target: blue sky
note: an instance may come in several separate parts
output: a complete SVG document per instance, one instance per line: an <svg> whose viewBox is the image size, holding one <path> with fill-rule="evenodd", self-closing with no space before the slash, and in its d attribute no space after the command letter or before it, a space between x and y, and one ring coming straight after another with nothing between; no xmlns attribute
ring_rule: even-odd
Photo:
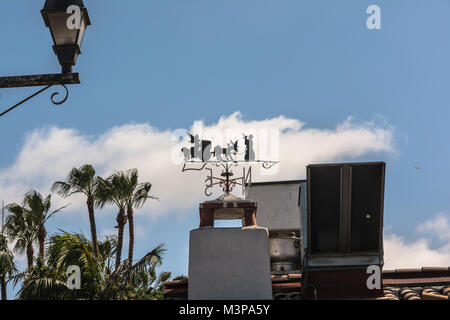
<svg viewBox="0 0 450 320"><path fill-rule="evenodd" d="M385 213L385 231L402 237L413 244L419 236L417 227L439 214L447 218L450 211L448 191L450 152L448 145L450 110L449 106L450 44L450 0L425 1L413 0L380 1L376 0L321 1L273 0L235 0L219 1L203 0L101 1L85 0L93 24L88 30L75 71L81 74L83 84L70 87L70 100L60 107L51 105L48 92L29 102L0 120L0 172L12 169L32 132L52 127L73 129L85 136L94 139L114 127L146 123L161 131L190 127L196 119L212 125L221 117L240 110L243 121L271 119L282 116L304 122L307 129L331 130L351 116L357 124L375 120L385 127L393 128L393 152L368 152L348 160L383 160L387 162ZM0 76L59 72L60 68L51 47L51 38L39 13L45 1L25 0L2 0L0 7L1 43ZM188 232L198 225L197 208L193 207L180 214L173 208L158 216L142 217L136 255L142 255L160 242L166 242L168 249L163 269L179 274L187 274ZM88 232L88 223L81 209L78 215L73 213L57 218L49 224L49 232L59 229ZM5 109L33 92L34 88L0 89L0 109ZM381 7L382 30L368 30L366 8L373 3ZM114 209L109 213L98 213L100 229L110 229L114 224ZM429 234L429 248L449 255L442 238L433 240ZM305 172L293 172L293 178L301 177Z"/></svg>

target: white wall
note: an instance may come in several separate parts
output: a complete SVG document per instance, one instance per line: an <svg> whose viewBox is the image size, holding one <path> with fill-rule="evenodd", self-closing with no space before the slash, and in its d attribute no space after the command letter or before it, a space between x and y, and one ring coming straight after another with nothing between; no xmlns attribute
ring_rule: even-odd
<svg viewBox="0 0 450 320"><path fill-rule="evenodd" d="M272 286L270 268L269 243L268 231L264 228L210 228L191 230L190 235L188 300L272 300Z"/></svg>

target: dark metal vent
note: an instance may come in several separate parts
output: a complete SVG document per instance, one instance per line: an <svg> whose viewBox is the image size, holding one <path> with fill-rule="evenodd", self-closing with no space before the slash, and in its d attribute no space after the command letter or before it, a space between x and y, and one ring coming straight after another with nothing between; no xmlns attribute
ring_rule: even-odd
<svg viewBox="0 0 450 320"><path fill-rule="evenodd" d="M309 255L335 254L382 253L382 232L385 165L383 161L373 163L360 163L317 165L311 165L307 167L308 195L308 235L309 241L308 251Z"/></svg>

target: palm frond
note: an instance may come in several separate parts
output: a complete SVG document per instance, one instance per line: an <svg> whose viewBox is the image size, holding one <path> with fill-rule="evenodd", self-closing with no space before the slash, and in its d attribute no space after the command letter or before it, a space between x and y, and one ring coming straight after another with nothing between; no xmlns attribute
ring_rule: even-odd
<svg viewBox="0 0 450 320"><path fill-rule="evenodd" d="M52 192L56 192L63 197L67 197L73 194L78 193L82 193L88 196L92 196L95 190L96 182L95 174L96 174L95 170L93 166L89 164L85 164L79 168L72 168L67 177L66 176L66 181L59 181L55 182L51 188Z"/></svg>
<svg viewBox="0 0 450 320"><path fill-rule="evenodd" d="M142 258L136 263L132 266L133 271L134 270L141 270L151 267L149 268L160 266L162 263L162 259L163 255L167 249L165 248L165 244L161 243L151 251L149 252Z"/></svg>
<svg viewBox="0 0 450 320"><path fill-rule="evenodd" d="M5 277L7 276L11 278L15 275L18 271L14 262L14 257L11 251L9 250L7 241L6 237L0 234L0 277ZM7 279L2 279L5 280Z"/></svg>
<svg viewBox="0 0 450 320"><path fill-rule="evenodd" d="M55 192L59 195L63 197L67 197L70 195L70 191L72 187L69 183L62 181L57 181L52 185L51 190L51 192Z"/></svg>
<svg viewBox="0 0 450 320"><path fill-rule="evenodd" d="M44 277L40 278L25 280L23 285L18 292L17 296L19 300L49 300L60 299L70 292L65 282L61 280L50 277Z"/></svg>

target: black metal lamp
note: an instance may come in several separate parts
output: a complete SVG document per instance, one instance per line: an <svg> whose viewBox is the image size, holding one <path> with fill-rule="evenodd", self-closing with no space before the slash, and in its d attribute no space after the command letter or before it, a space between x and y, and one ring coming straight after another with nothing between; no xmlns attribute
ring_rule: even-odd
<svg viewBox="0 0 450 320"><path fill-rule="evenodd" d="M87 26L91 24L87 9L84 5L82 0L46 0L44 7L41 12L46 26L50 29L54 44L53 48L55 53L58 57L59 62L62 68L62 73L71 73L73 67L76 63L78 57L81 53L81 46ZM67 13L67 9L73 5L80 7L80 14L79 25L69 29L68 22L71 17L72 13Z"/></svg>
<svg viewBox="0 0 450 320"><path fill-rule="evenodd" d="M17 103L15 105L0 113L0 118L21 105L45 91L55 86L62 86L65 90L65 96L61 99L54 99L60 92L56 92L51 95L51 102L56 105L61 105L67 100L69 93L68 89L65 85L80 84L80 75L77 73L72 73L72 69L81 53L81 46L87 26L91 24L87 9L85 8L82 0L46 0L44 7L41 11L46 26L50 29L54 44L53 48L56 55L62 68L62 73L54 74L46 74L0 77L0 88L11 88L28 87L45 86L43 88ZM72 5L77 7L70 8Z"/></svg>

